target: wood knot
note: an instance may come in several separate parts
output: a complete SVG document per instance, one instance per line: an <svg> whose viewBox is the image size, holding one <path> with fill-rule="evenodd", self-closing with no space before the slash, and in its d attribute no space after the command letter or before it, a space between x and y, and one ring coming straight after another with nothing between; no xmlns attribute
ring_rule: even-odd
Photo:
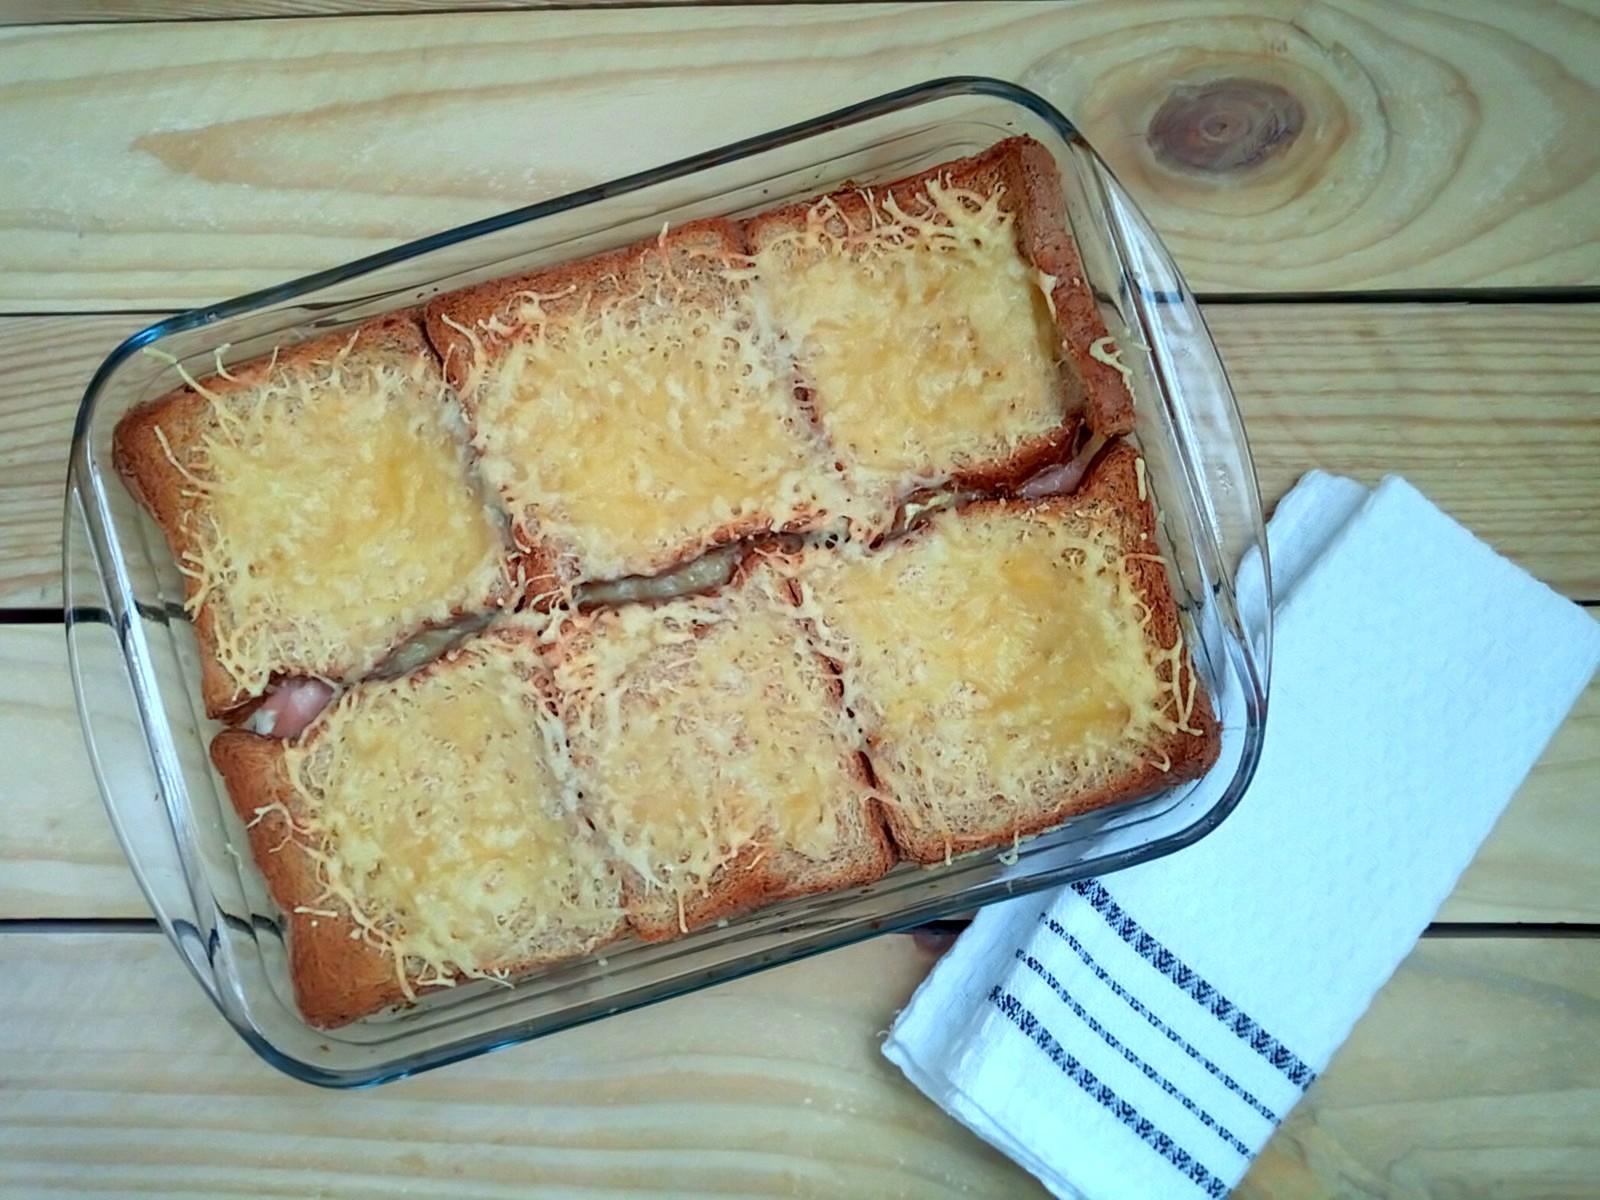
<svg viewBox="0 0 1600 1200"><path fill-rule="evenodd" d="M1214 174L1243 170L1257 166L1285 150L1302 131L1305 120L1304 106L1291 92L1276 84L1245 78L1230 78L1200 84L1178 86L1154 114L1147 131L1147 140L1157 159L1165 164Z"/></svg>

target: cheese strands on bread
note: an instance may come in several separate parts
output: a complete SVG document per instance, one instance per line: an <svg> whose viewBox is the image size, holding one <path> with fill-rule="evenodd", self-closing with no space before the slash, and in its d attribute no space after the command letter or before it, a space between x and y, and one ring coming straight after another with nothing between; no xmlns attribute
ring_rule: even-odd
<svg viewBox="0 0 1600 1200"><path fill-rule="evenodd" d="M1132 404L1121 376L1088 354L1088 345L1107 332L1084 282L1075 246L1064 228L1064 204L1054 162L1039 143L1017 137L977 155L892 184L847 189L751 218L746 224L761 287L795 354L804 398L857 485L890 505L923 487L954 481L980 486L1009 485L1065 453L1085 416L1095 433L1114 434L1131 428Z"/></svg>
<svg viewBox="0 0 1600 1200"><path fill-rule="evenodd" d="M841 707L838 683L796 619L787 586L762 567L751 576L711 597L621 607L595 615L562 646L555 675L587 813L623 869L630 926L644 939L663 939L775 899L865 882L886 872L893 862L854 726Z"/></svg>
<svg viewBox="0 0 1600 1200"><path fill-rule="evenodd" d="M422 630L508 601L512 587L504 522L478 489L467 463L466 430L415 318L399 314L202 379L129 412L114 432L115 465L160 526L186 579L186 600L202 651L202 695L209 715L222 715L264 693L273 679L289 674L350 681L371 671L395 646Z"/></svg>
<svg viewBox="0 0 1600 1200"><path fill-rule="evenodd" d="M934 512L902 538L874 551L808 555L794 571L804 605L826 653L840 664L847 703L864 724L892 835L903 857L927 864L982 847L1007 846L1089 809L1147 794L1202 773L1218 756L1218 730L1185 651L1163 565L1154 555L1152 510L1138 499L1137 452L1121 444L1108 451L1077 495L1033 501L981 501Z"/></svg>
<svg viewBox="0 0 1600 1200"><path fill-rule="evenodd" d="M287 741L227 730L214 740L211 753L250 837L252 853L288 923L291 967L299 1007L311 1023L330 1027L470 977L508 980L535 967L586 953L622 932L621 888L607 856L580 814L550 689L533 634L513 623L480 635L413 675L352 687L298 739Z"/></svg>
<svg viewBox="0 0 1600 1200"><path fill-rule="evenodd" d="M659 574L719 545L756 533L820 527L849 507L842 480L822 439L793 401L792 371L769 319L752 292L737 225L709 220L666 231L659 239L593 258L441 297L428 307L427 328L466 404L484 472L511 511L516 535L545 594L567 593L577 583Z"/></svg>

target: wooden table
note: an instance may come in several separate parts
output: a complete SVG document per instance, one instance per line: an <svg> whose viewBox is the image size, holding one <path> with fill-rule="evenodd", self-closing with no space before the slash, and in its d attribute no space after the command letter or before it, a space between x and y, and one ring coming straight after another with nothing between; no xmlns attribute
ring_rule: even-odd
<svg viewBox="0 0 1600 1200"><path fill-rule="evenodd" d="M62 469L74 410L91 370L120 337L168 310L213 300L930 76L975 72L1019 79L1074 115L1146 206L1201 294L1246 414L1268 500L1313 466L1372 480L1399 471L1514 560L1582 604L1600 604L1600 21L1596 6L1440 0L1435 4L1183 2L931 6L607 7L456 13L424 0L195 0L159 6L171 18L322 13L304 19L117 21L149 4L27 0L8 11L56 23L0 30L0 822L0 1192L324 1195L1035 1195L1036 1185L922 1099L876 1053L877 1038L931 963L933 951L897 935L364 1094L325 1094L290 1081L255 1059L207 1005L154 926L112 837L83 756L64 665L58 565ZM1591 686L1419 946L1245 1181L1250 1196L1594 1195L1600 1163L1600 692Z"/></svg>

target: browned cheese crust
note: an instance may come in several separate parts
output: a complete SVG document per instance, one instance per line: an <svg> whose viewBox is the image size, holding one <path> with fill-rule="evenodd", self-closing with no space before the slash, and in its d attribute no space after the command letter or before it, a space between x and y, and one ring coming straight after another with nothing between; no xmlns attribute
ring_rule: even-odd
<svg viewBox="0 0 1600 1200"><path fill-rule="evenodd" d="M989 490L1009 488L1066 456L1082 423L1095 433L1110 436L1131 432L1134 422L1133 400L1120 372L1090 354L1092 343L1108 336L1103 317L1086 280L1076 244L1065 224L1065 203L1058 169L1048 150L1030 137L1014 137L999 143L984 152L870 189L876 197L889 196L905 211L919 216L928 212L927 184L935 180L982 195L1004 188L1002 207L1014 214L1018 251L1029 264L1055 280L1051 295L1063 356L1061 379L1063 420L1059 428L1025 442L1006 458L965 468L952 478L956 485ZM745 224L749 241L759 245L765 236L804 228L807 214L821 196L750 217ZM858 187L843 187L827 197L853 226L871 222L870 206ZM810 407L810 397L802 393L801 403Z"/></svg>
<svg viewBox="0 0 1600 1200"><path fill-rule="evenodd" d="M310 1025L330 1029L408 1002L392 954L367 941L342 901L326 895L316 859L308 852L304 834L308 814L285 766L288 741L232 729L219 733L209 748L212 760L223 780L234 810L247 828L252 856L286 922L291 977L297 1006ZM626 929L625 915L619 910L615 926L584 950L557 949L507 964L484 964L512 978L577 958L622 936ZM453 652L409 675L411 684L419 683L435 672L449 670L456 657ZM528 681L542 703L555 704L549 681L542 674ZM483 636L510 642L530 637L524 630L501 629ZM309 744L319 735L320 723L312 723L298 743ZM417 975L407 973L414 992L419 988Z"/></svg>
<svg viewBox="0 0 1600 1200"><path fill-rule="evenodd" d="M767 837L757 840L713 873L701 888L683 895L681 912L677 895L650 889L637 873L624 865L621 869L629 926L644 941L664 941L777 901L869 883L887 873L897 861L864 748L837 747L849 777L868 793L857 806L839 811L840 831L837 850L828 860L814 860ZM718 590L735 604L738 591L753 586L752 576L766 570L760 550L746 553L730 582ZM590 628L556 643L550 653L558 660L581 654L594 629L615 620L612 613L596 613ZM820 652L814 655L831 705L843 705L843 688L834 663ZM796 602L789 585L774 576L769 583L791 604ZM581 762L585 749L576 743L573 750ZM709 631L703 626L695 634L701 638ZM598 811L590 822L600 823Z"/></svg>
<svg viewBox="0 0 1600 1200"><path fill-rule="evenodd" d="M952 828L946 832L920 825L890 797L884 808L891 835L903 859L926 864L941 863L951 856L987 848L998 848L1054 828L1078 814L1132 800L1201 776L1216 760L1220 751L1220 729L1203 686L1195 686L1193 709L1188 723L1198 734L1175 732L1155 748L1171 761L1167 770L1147 760L1127 769L1102 785L1070 790L1051 803L1037 806L1018 815L1008 806L1009 819L969 829ZM1150 501L1139 494L1137 449L1119 440L1113 443L1094 464L1077 493L1041 500L983 499L960 506L963 514L987 509L1091 515L1096 524L1116 530L1123 551L1151 555L1155 546L1155 513ZM1177 606L1163 564L1148 558L1132 558L1127 563L1134 587L1151 614L1147 629L1149 644L1157 648L1173 646L1181 631ZM1185 691L1197 682L1189 652L1181 656L1178 685ZM882 739L868 732L869 758L883 747ZM914 527L905 537L913 539L923 535Z"/></svg>
<svg viewBox="0 0 1600 1200"><path fill-rule="evenodd" d="M201 549L195 528L203 503L160 443L163 435L174 456L184 460L211 429L210 400L185 385L132 409L118 422L113 435L113 464L133 494L159 525L175 560L182 563ZM351 355L434 358L415 312L399 312L377 318L355 330L316 338L229 369L232 379L216 374L199 379L200 385L218 396L228 396L261 385L274 370L326 362L349 346ZM201 696L208 716L232 720L245 715L259 698L237 687L217 656L215 605L203 601L194 615L194 628L201 652ZM185 575L185 600L192 600L199 586L197 579ZM347 675L351 666L334 663L323 668L332 676ZM294 673L294 664L286 664L274 677ZM489 596L484 603L498 603L510 597Z"/></svg>
<svg viewBox="0 0 1600 1200"><path fill-rule="evenodd" d="M472 382L517 343L524 327L518 314L522 298L531 293L541 297L544 314L554 323L586 307L596 307L632 296L641 284L672 275L680 284L690 279L714 301L732 302L732 284L704 266L742 270L748 265L742 227L724 218L688 222L653 238L581 260L559 264L519 276L491 281L438 297L426 306L423 325L443 364L446 378L460 395L477 443L481 446L485 435ZM769 513L753 512L720 525L692 533L672 551L657 558L640 575L656 575L673 570L714 549L758 534L810 530L828 518L826 513L803 512L786 522L776 522ZM530 596L553 597L574 577L567 548L541 531L537 514L530 511L512 511L513 534L524 555ZM477 339L477 346L462 330L470 330Z"/></svg>

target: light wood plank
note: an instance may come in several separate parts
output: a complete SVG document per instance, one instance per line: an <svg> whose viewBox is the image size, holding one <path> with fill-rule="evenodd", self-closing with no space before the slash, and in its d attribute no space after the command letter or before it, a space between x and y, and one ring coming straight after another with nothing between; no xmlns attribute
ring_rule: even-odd
<svg viewBox="0 0 1600 1200"><path fill-rule="evenodd" d="M1327 1070L1266 1149L1235 1194L1243 1200L1304 1200L1311 1197L1493 1197L1497 1200L1593 1196L1600 1169L1600 939L1530 939L1431 939L1421 943L1378 997Z"/></svg>
<svg viewBox="0 0 1600 1200"><path fill-rule="evenodd" d="M504 209L802 119L821 110L942 74L973 73L1015 79L1043 93L1078 121L1150 211L1199 290L1251 292L1476 285L1556 285L1600 283L1600 177L1591 129L1600 94L1600 15L1591 6L1371 0L1200 0L1088 0L1075 4L840 5L377 16L354 19L56 26L0 31L0 156L0 312L196 304L272 283Z"/></svg>
<svg viewBox="0 0 1600 1200"><path fill-rule="evenodd" d="M1388 471L1404 475L1458 519L1537 576L1576 599L1600 600L1600 386L1600 305L1249 304L1208 306L1206 311L1244 411L1267 503L1274 502L1304 472L1315 466L1373 481ZM73 418L84 386L105 353L155 316L67 316L0 319L0 360L8 365L0 386L0 606L59 605L60 492Z"/></svg>
<svg viewBox="0 0 1600 1200"><path fill-rule="evenodd" d="M168 21L423 13L454 13L461 15L490 10L534 10L556 7L574 9L656 5L665 6L697 4L703 0L12 0L0 13L0 26L9 25L126 21ZM746 5L805 2L818 3L852 2L856 0L739 0Z"/></svg>
<svg viewBox="0 0 1600 1200"><path fill-rule="evenodd" d="M1272 504L1313 466L1374 483L1385 474L1402 474L1446 511L1526 569L1575 599L1600 600L1600 304L1555 306L1395 305L1212 305L1205 310L1242 406L1265 502Z"/></svg>
<svg viewBox="0 0 1600 1200"><path fill-rule="evenodd" d="M61 540L64 490L72 430L84 390L100 362L126 337L157 318L120 315L0 319L0 360L6 367L0 382L0 607L59 606L61 602Z"/></svg>
<svg viewBox="0 0 1600 1200"><path fill-rule="evenodd" d="M933 961L910 937L892 936L371 1091L338 1094L296 1084L257 1059L220 1019L159 935L0 934L0 971L8 980L7 1020L0 1024L0 1191L43 1195L94 1192L205 1195L388 1197L402 1190L435 1197L714 1196L940 1197L1039 1195L1029 1178L927 1103L878 1053L879 1036Z"/></svg>
<svg viewBox="0 0 1600 1200"><path fill-rule="evenodd" d="M149 910L127 867L100 802L77 726L59 627L0 625L0 761L14 766L0 777L0 870L0 918L148 916ZM1593 820L1593 798L1600 793L1600 681L1586 691L1439 914L1439 921L1600 922L1600 825ZM138 738L131 725L122 736Z"/></svg>
<svg viewBox="0 0 1600 1200"><path fill-rule="evenodd" d="M0 625L0 763L0 811L7 813L0 825L0 918L150 917L151 912L133 876L100 799L79 725L68 667L65 635L60 625ZM122 734L136 743L138 732L131 726Z"/></svg>
<svg viewBox="0 0 1600 1200"><path fill-rule="evenodd" d="M0 1048L0 1185L32 1194L116 1193L385 1196L404 1186L433 1196L658 1195L844 1196L1030 1196L1043 1192L910 1088L876 1053L881 1032L933 960L908 937L889 937L360 1094L319 1093L275 1074L233 1037L157 935L15 934L0 935L0 969L11 982ZM1600 943L1593 940L1431 939L1417 947L1244 1183L1242 1196L1395 1195L1585 1196L1600 1164Z"/></svg>

